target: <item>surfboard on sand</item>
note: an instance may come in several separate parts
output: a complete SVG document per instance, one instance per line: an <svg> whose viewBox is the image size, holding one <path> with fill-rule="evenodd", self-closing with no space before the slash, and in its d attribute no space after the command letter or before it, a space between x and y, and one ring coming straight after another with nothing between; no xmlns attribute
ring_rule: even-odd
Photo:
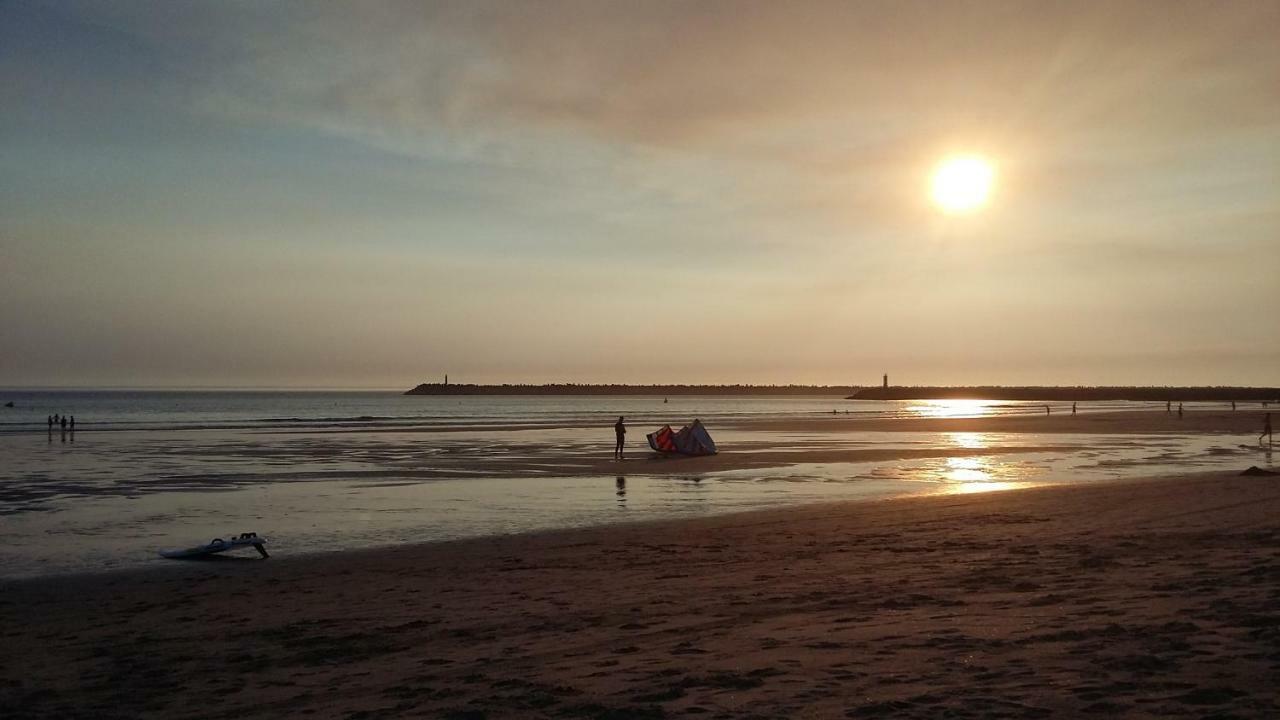
<svg viewBox="0 0 1280 720"><path fill-rule="evenodd" d="M247 532L227 539L215 538L209 543L188 548L163 550L159 553L161 557L172 559L194 558L207 556L241 548L252 547L264 558L270 557L264 547L267 540L252 532Z"/></svg>

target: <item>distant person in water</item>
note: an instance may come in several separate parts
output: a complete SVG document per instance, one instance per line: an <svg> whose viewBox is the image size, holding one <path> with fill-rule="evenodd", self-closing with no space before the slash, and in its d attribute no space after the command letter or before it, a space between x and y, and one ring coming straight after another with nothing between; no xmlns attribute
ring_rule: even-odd
<svg viewBox="0 0 1280 720"><path fill-rule="evenodd" d="M68 422L68 418L65 416L61 416L60 423L61 429L65 432L67 428Z"/></svg>
<svg viewBox="0 0 1280 720"><path fill-rule="evenodd" d="M615 459L623 459L623 455L626 430L623 416L620 416L615 424L615 429L616 443L614 455Z"/></svg>
<svg viewBox="0 0 1280 720"><path fill-rule="evenodd" d="M1167 401L1166 404L1166 412L1171 412L1172 410L1171 405L1171 401Z"/></svg>
<svg viewBox="0 0 1280 720"><path fill-rule="evenodd" d="M73 433L75 429L75 417L71 415L70 420L70 428Z"/></svg>
<svg viewBox="0 0 1280 720"><path fill-rule="evenodd" d="M1231 403L1231 409L1235 412L1237 408L1236 403L1237 402L1233 401Z"/></svg>
<svg viewBox="0 0 1280 720"><path fill-rule="evenodd" d="M51 433L54 422L53 415L47 416L47 421L48 431Z"/></svg>
<svg viewBox="0 0 1280 720"><path fill-rule="evenodd" d="M1045 404L1044 408L1047 416L1050 415L1050 406Z"/></svg>
<svg viewBox="0 0 1280 720"><path fill-rule="evenodd" d="M1180 401L1177 411L1178 417L1181 419L1183 416L1183 405Z"/></svg>
<svg viewBox="0 0 1280 720"><path fill-rule="evenodd" d="M1071 409L1071 415L1075 415L1077 411L1077 403L1073 401Z"/></svg>
<svg viewBox="0 0 1280 720"><path fill-rule="evenodd" d="M1266 413L1264 420L1264 426L1262 432L1259 437L1259 443L1260 445L1264 436L1268 438L1268 445L1270 446L1273 441L1272 434L1271 413Z"/></svg>

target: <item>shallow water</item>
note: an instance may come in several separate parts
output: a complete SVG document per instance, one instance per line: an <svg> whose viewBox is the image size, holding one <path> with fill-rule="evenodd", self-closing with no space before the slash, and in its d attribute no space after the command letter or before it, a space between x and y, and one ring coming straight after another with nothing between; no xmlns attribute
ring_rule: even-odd
<svg viewBox="0 0 1280 720"><path fill-rule="evenodd" d="M624 475L580 475L564 468L592 461L612 449L600 437L573 428L531 428L519 430L328 432L271 429L81 432L63 442L59 433L0 433L0 453L6 460L0 479L0 575L10 577L160 565L157 549L190 545L250 529L270 538L273 555L285 555L654 519L699 516L828 500L1000 490L1054 482L1096 482L1119 478L1270 463L1249 437L1225 435L1097 435L897 432L785 433L736 429L715 433L722 447L741 454L780 449L797 452L842 448L955 451L950 456L869 462L799 463L788 467L696 473L676 477L645 474L643 462L621 464Z"/></svg>

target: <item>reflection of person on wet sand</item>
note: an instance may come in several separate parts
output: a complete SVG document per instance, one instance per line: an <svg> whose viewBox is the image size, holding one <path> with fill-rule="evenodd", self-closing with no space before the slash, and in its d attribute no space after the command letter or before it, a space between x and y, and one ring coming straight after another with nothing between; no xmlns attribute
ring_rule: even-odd
<svg viewBox="0 0 1280 720"><path fill-rule="evenodd" d="M1264 427L1258 441L1260 445L1264 436L1268 438L1268 443L1269 447L1273 443L1272 434L1271 413L1266 413L1264 420Z"/></svg>
<svg viewBox="0 0 1280 720"><path fill-rule="evenodd" d="M616 443L614 455L615 459L623 459L623 453L626 430L623 416L619 416L618 420L615 425L615 429Z"/></svg>
<svg viewBox="0 0 1280 720"><path fill-rule="evenodd" d="M624 504L626 500L626 479L622 476L616 477L616 494L619 504Z"/></svg>

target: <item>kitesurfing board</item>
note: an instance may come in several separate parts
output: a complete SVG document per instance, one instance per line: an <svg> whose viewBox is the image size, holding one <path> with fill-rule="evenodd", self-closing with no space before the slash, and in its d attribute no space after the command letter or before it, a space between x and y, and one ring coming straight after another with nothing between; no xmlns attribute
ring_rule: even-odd
<svg viewBox="0 0 1280 720"><path fill-rule="evenodd" d="M159 553L161 557L172 559L192 558L220 553L240 548L254 547L266 558L266 553L263 547L267 540L252 533L245 533L238 537L233 537L229 540L217 538L206 544L188 548L163 550Z"/></svg>

